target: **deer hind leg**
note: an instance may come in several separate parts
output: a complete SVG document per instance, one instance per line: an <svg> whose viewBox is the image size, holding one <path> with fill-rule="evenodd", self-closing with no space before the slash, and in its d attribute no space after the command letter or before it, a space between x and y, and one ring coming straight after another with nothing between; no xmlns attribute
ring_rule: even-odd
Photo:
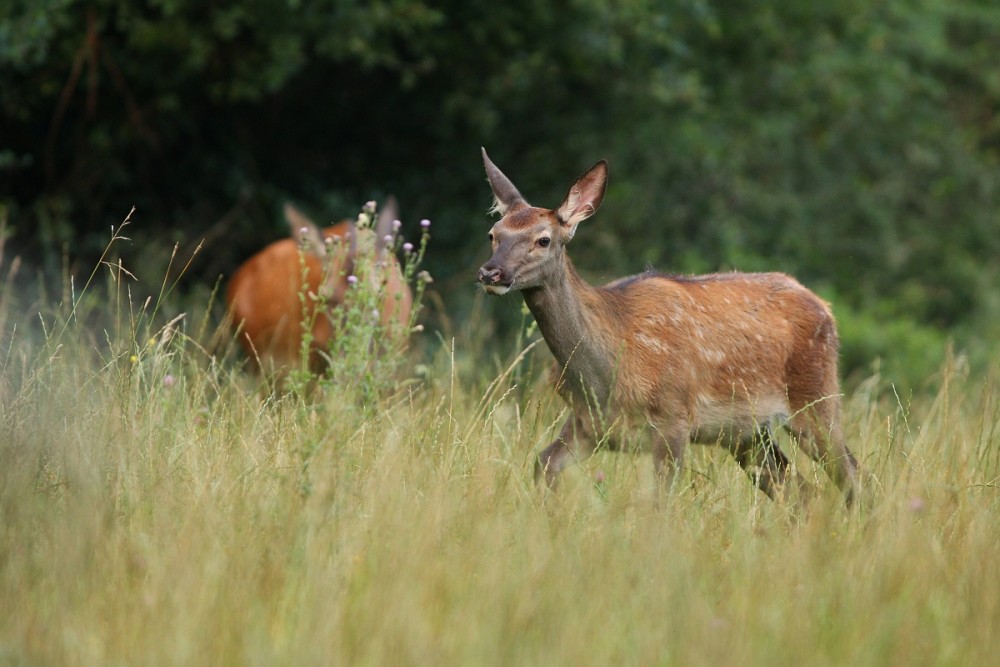
<svg viewBox="0 0 1000 667"><path fill-rule="evenodd" d="M680 477L683 471L684 458L690 439L689 427L683 421L669 424L659 423L652 424L654 434L652 448L652 452L656 484L671 489Z"/></svg>
<svg viewBox="0 0 1000 667"><path fill-rule="evenodd" d="M847 446L840 422L840 402L838 396L831 395L797 409L788 425L789 430L797 439L800 447L814 460L821 465L845 495L848 506L860 497L860 484L861 472L856 459Z"/></svg>
<svg viewBox="0 0 1000 667"><path fill-rule="evenodd" d="M783 486L790 463L788 459L775 443L771 429L767 424L760 427L753 433L735 442L732 451L737 461L758 488L771 498L776 499L778 490Z"/></svg>
<svg viewBox="0 0 1000 667"><path fill-rule="evenodd" d="M549 488L554 488L559 474L567 467L590 456L596 447L596 441L582 421L575 416L571 416L564 425L556 439L537 456L534 475L536 483L544 476L545 482Z"/></svg>
<svg viewBox="0 0 1000 667"><path fill-rule="evenodd" d="M791 467L790 461L780 449L775 441L772 429L768 423L757 428L755 432L734 442L730 449L739 464L757 487L773 500L777 500L778 496L785 484ZM808 494L808 485L800 475L794 472L794 479L801 493Z"/></svg>

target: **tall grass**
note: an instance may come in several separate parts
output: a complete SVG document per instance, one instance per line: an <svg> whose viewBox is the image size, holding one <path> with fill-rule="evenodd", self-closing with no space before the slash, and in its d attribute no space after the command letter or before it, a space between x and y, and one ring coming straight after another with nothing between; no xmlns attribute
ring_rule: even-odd
<svg viewBox="0 0 1000 667"><path fill-rule="evenodd" d="M822 491L807 512L765 499L727 456L710 448L693 450L687 480L662 500L655 495L649 457L600 453L567 474L558 495L540 491L532 482L533 453L553 438L565 410L535 368L545 351L512 349L503 365L478 372L495 353L463 340L441 342L420 381L362 406L353 387L329 385L312 395L263 393L226 352L210 353L204 313L175 318L132 303L128 290L113 282L98 299L81 295L45 314L2 312L0 398L0 664L286 665L491 664L781 665L989 664L1000 652L1000 444L1000 393L996 375L972 382L957 358L943 368L937 394L901 401L876 377L849 395L845 408L850 444L878 481L877 500L866 514L847 511L832 483L800 456L797 462Z"/></svg>

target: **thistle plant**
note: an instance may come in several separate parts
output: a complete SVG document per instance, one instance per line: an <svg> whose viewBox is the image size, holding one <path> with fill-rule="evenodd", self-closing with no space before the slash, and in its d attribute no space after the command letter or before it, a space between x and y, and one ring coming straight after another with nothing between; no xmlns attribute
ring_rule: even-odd
<svg viewBox="0 0 1000 667"><path fill-rule="evenodd" d="M324 273L319 293L301 292L303 331L300 368L290 375L292 390L301 390L308 386L317 386L329 392L340 394L347 392L363 406L373 406L377 399L397 389L410 335L423 329L416 323L425 288L432 280L428 272L419 270L429 239L430 220L421 220L421 235L416 244L406 241L401 233L402 224L396 219L385 234L375 229L377 203L371 200L361 210L354 226L354 238L347 242L340 238L327 239L324 257ZM412 306L405 321L389 314L401 312L403 290L389 290L390 277L396 272L402 284L412 292ZM326 318L334 333L325 347L317 349L312 332L320 318ZM343 290L343 300L330 298L336 290ZM309 364L316 354L324 363ZM307 269L303 260L303 278Z"/></svg>

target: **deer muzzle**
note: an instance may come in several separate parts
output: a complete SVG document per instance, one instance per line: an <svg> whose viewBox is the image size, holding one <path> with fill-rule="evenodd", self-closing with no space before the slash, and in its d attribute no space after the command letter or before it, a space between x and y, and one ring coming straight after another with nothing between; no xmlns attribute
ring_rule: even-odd
<svg viewBox="0 0 1000 667"><path fill-rule="evenodd" d="M500 268L488 264L480 268L478 276L480 282L488 293L500 295L505 293L510 290L512 282L504 273Z"/></svg>

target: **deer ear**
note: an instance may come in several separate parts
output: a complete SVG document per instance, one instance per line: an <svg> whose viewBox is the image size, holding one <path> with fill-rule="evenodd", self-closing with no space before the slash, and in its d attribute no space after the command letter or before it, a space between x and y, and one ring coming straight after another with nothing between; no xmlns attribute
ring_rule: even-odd
<svg viewBox="0 0 1000 667"><path fill-rule="evenodd" d="M392 195L388 195L381 208L374 228L375 234L375 239L376 257L380 260L385 251L386 246L385 237L392 233L393 224L399 217L399 210L396 198Z"/></svg>
<svg viewBox="0 0 1000 667"><path fill-rule="evenodd" d="M293 238L298 242L307 242L309 252L319 256L324 256L326 249L322 234L317 225L290 202L286 202L284 206L284 213L286 221L289 226Z"/></svg>
<svg viewBox="0 0 1000 667"><path fill-rule="evenodd" d="M526 204L524 199L512 183L490 160L484 148L481 149L488 180L494 194L494 204L491 211L504 215L508 209L517 204Z"/></svg>
<svg viewBox="0 0 1000 667"><path fill-rule="evenodd" d="M606 160L601 160L576 181L570 188L556 213L562 225L566 228L570 239L573 235L577 224L593 215L600 206L606 189L608 172L608 166Z"/></svg>

